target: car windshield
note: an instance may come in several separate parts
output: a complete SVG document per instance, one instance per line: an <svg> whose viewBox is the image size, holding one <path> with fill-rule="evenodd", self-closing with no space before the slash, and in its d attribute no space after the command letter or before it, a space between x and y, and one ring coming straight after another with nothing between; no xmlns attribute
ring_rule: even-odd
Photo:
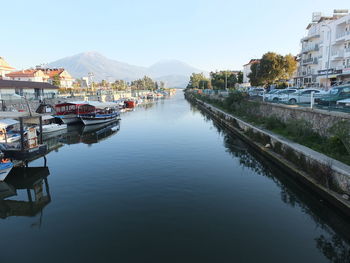
<svg viewBox="0 0 350 263"><path fill-rule="evenodd" d="M266 94L271 94L278 93L280 91L278 90L272 90L270 91Z"/></svg>
<svg viewBox="0 0 350 263"><path fill-rule="evenodd" d="M331 89L330 92L331 95L334 95L338 93L339 91L339 89Z"/></svg>

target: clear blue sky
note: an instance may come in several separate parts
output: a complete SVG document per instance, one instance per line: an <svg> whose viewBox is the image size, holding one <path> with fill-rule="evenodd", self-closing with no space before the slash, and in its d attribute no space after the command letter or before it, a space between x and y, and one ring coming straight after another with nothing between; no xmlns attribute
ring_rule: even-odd
<svg viewBox="0 0 350 263"><path fill-rule="evenodd" d="M317 11L330 14L337 8L350 8L350 0L320 0L316 1L306 0L283 1L279 0L254 0L244 1L222 0L175 0L171 1L163 0L109 0L89 1L69 0L53 1L19 0L1 2L0 56L5 57L10 64L18 68L33 66L37 64L51 62L60 58L87 51L97 51L110 58L136 65L148 66L161 59L178 59L205 70L226 69L239 69L251 58L259 57L267 51L274 51L283 54L289 53L296 54L299 49L299 40L305 33L305 28L311 20L312 12Z"/></svg>

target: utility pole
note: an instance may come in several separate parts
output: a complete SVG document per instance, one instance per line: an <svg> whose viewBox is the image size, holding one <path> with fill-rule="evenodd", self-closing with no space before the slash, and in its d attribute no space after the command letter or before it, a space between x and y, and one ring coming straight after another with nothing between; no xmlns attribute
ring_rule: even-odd
<svg viewBox="0 0 350 263"><path fill-rule="evenodd" d="M330 59L331 53L330 55L331 49L331 44L332 34L332 30L330 26L328 25L322 25L322 27L327 27L329 30L329 38L328 55L327 69L326 74L326 90L328 90L328 81L329 73L330 63Z"/></svg>

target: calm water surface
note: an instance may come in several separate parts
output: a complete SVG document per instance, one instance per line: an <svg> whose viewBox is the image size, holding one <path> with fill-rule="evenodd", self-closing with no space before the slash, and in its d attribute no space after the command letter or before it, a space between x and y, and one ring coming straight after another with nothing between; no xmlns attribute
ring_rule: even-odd
<svg viewBox="0 0 350 263"><path fill-rule="evenodd" d="M191 262L349 262L350 220L338 214L313 195L287 179L286 174L250 150L242 141L229 136L198 110L190 106L180 91L176 96L123 115L119 131L103 130L87 131L77 127L71 129L68 137L49 140L51 147L61 146L47 155L47 164L50 174L47 178L47 190L43 179L45 168L34 172L34 179L10 175L6 183L18 193L0 201L0 262ZM39 201L35 202L34 189L31 195L34 203L30 204L26 188L35 188ZM45 165L41 159L30 163L31 168Z"/></svg>

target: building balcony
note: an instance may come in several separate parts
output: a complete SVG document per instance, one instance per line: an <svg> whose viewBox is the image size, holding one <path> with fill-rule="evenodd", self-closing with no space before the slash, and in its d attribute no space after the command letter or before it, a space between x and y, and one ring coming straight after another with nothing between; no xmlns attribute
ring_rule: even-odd
<svg viewBox="0 0 350 263"><path fill-rule="evenodd" d="M306 53L314 51L319 51L319 45L317 44L313 45L308 45L303 47L302 49L302 53Z"/></svg>
<svg viewBox="0 0 350 263"><path fill-rule="evenodd" d="M343 31L336 34L336 42L341 43L339 42L344 42L346 40L350 39L350 31Z"/></svg>
<svg viewBox="0 0 350 263"><path fill-rule="evenodd" d="M336 60L343 59L344 57L344 50L334 50L336 51L332 51L331 54L332 60Z"/></svg>
<svg viewBox="0 0 350 263"><path fill-rule="evenodd" d="M307 41L313 38L319 38L320 36L320 34L318 33L312 33L307 36L301 39L302 42Z"/></svg>
<svg viewBox="0 0 350 263"><path fill-rule="evenodd" d="M349 48L345 48L344 52L345 50L344 54L344 57L349 57L350 55L350 46Z"/></svg>
<svg viewBox="0 0 350 263"><path fill-rule="evenodd" d="M303 59L302 62L303 65L310 64L318 64L318 59L316 58L310 58L306 59Z"/></svg>

